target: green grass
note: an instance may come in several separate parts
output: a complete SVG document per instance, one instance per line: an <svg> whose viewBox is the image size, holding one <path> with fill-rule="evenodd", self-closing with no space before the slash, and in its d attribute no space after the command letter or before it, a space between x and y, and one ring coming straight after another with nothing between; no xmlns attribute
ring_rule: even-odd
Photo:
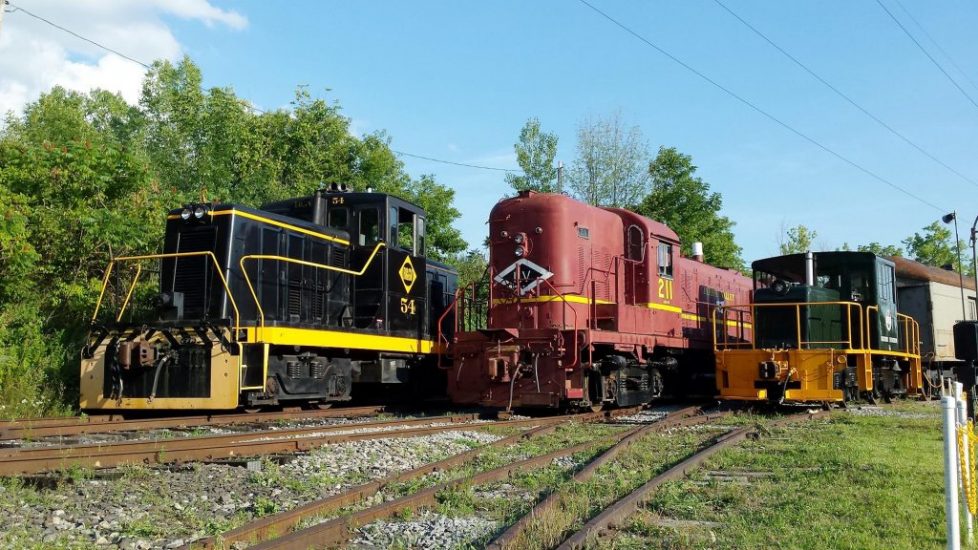
<svg viewBox="0 0 978 550"><path fill-rule="evenodd" d="M671 433L651 434L634 443L609 463L599 468L590 480L580 483L567 482L571 472L564 472L563 479L550 479L543 483L536 483L544 480L516 478L515 482L538 494L541 499L551 491L556 491L558 498L556 504L544 513L533 519L510 548L529 549L553 548L582 526L585 521L613 502L626 495L652 477L691 452L705 441L722 432L716 429L676 431ZM581 457L585 462L597 457L604 448L598 448L592 453Z"/></svg>
<svg viewBox="0 0 978 550"><path fill-rule="evenodd" d="M837 411L830 420L810 422L772 431L767 437L721 452L689 479L665 485L646 506L646 510L632 517L622 530L593 544L597 548L724 549L763 548L818 549L829 548L878 549L940 548L944 545L943 470L939 409L933 404L905 402L883 408L892 415L873 416ZM710 471L744 471L770 474L743 482L720 481L706 474ZM720 523L719 527L685 524L680 528L660 527L659 518Z"/></svg>

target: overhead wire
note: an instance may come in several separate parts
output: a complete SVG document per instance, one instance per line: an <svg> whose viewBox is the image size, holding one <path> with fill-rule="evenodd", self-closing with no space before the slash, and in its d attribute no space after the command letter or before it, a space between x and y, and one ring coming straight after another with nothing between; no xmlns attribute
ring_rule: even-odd
<svg viewBox="0 0 978 550"><path fill-rule="evenodd" d="M82 35L52 21L14 4L8 0L6 4L11 6L16 10L58 29L79 39L131 62L135 63L147 69L152 69L151 65L137 59ZM438 163L491 171L512 172L521 172L521 170L510 169L458 162L404 152L391 149L391 151L400 156L409 157ZM243 99L237 99L241 104L247 108L260 114L266 114L268 112Z"/></svg>
<svg viewBox="0 0 978 550"><path fill-rule="evenodd" d="M899 0L893 0L896 4L907 16L921 31L924 35L943 55L948 62L978 91L978 84L955 62L953 58L931 35L926 29Z"/></svg>
<svg viewBox="0 0 978 550"><path fill-rule="evenodd" d="M917 47L941 72L975 108L978 108L978 103L958 83L944 68L921 44L913 35L886 6L881 0L876 0L877 3L904 33Z"/></svg>
<svg viewBox="0 0 978 550"><path fill-rule="evenodd" d="M522 172L522 170L510 169L472 164L452 161L404 152L392 149L392 152L398 155L434 162L458 166L481 169L486 170L506 172Z"/></svg>
<svg viewBox="0 0 978 550"><path fill-rule="evenodd" d="M720 0L714 0L715 3L799 67L858 110L897 137L933 161L965 181L977 187L978 182L950 166L897 130L851 98L779 45L758 29L734 11Z"/></svg>
<svg viewBox="0 0 978 550"><path fill-rule="evenodd" d="M810 136L792 126L740 95L700 71L598 8L586 0L578 0L584 5L635 38L700 78L778 125L822 150L872 178L940 212L948 211L852 160Z"/></svg>
<svg viewBox="0 0 978 550"><path fill-rule="evenodd" d="M32 12L11 2L7 1L8 5L13 6L16 10L69 34L77 38L121 57L127 60L142 66L147 69L151 69L150 65L118 51L77 33Z"/></svg>

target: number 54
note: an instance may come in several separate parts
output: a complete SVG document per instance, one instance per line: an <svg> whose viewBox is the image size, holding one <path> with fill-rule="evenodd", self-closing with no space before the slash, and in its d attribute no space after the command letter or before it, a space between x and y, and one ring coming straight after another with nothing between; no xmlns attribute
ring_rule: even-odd
<svg viewBox="0 0 978 550"><path fill-rule="evenodd" d="M416 314L416 304L414 299L402 298L400 300L400 309L403 314L413 315Z"/></svg>

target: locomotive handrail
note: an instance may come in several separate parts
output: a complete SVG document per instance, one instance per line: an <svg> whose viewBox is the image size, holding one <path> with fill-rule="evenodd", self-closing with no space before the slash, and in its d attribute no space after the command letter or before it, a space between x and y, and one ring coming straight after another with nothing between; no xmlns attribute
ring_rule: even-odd
<svg viewBox="0 0 978 550"><path fill-rule="evenodd" d="M212 251L197 251L193 252L185 252L119 257L111 259L104 275L101 289L91 321L93 324L96 320L108 285L109 278L117 262L140 261L152 259L163 259L202 256L208 257L212 260L214 268L220 278L235 315L235 329L240 328L240 314L224 274L220 268L216 257ZM120 322L133 293L142 271L142 265L137 263L137 270L118 315L115 321Z"/></svg>
<svg viewBox="0 0 978 550"><path fill-rule="evenodd" d="M731 310L743 311L749 307L755 327L750 342L732 344L727 341L728 334L724 331L723 348L740 348L749 344L751 349L756 349L757 330L756 323L757 308L786 308L791 307L795 309L795 324L798 349L802 349L807 345L846 344L848 349L853 351L864 350L867 342L868 330L864 325L863 306L855 302L841 301L827 301L825 302L792 302L735 304L725 305L722 309L725 324L727 312ZM839 341L804 341L801 337L801 308L810 306L844 306L846 310L846 324L848 340ZM859 322L859 348L853 346L852 308L856 308ZM714 349L718 351L717 332L717 315L722 311L718 308L713 311L712 317Z"/></svg>
<svg viewBox="0 0 978 550"><path fill-rule="evenodd" d="M265 316L258 297L247 271L244 266L245 260L268 260L279 261L348 274L357 277L363 275L370 266L380 249L385 246L385 242L378 242L362 268L359 271L302 260L275 255L254 254L242 256L239 260L239 264L242 274L255 303L259 314L260 322L260 328L264 329L265 325Z"/></svg>
<svg viewBox="0 0 978 550"><path fill-rule="evenodd" d="M570 366L573 367L579 364L580 360L580 355L578 345L578 319L577 312L573 307L569 308L574 315L573 345L574 353L574 359ZM566 312L569 304L563 294L558 291L550 282L544 279L540 279L558 295L564 303L562 324L566 327Z"/></svg>
<svg viewBox="0 0 978 550"><path fill-rule="evenodd" d="M439 317L437 324L437 337L439 345L444 339L446 348L451 344L446 336L445 338L442 328L443 323L448 314L453 310L457 313L454 322L454 334L458 333L458 318L461 312L458 307L458 303L460 299L464 294L468 286L460 288L456 288L454 300L452 302ZM446 370L450 367L442 365L442 354L439 350L437 365L439 369Z"/></svg>

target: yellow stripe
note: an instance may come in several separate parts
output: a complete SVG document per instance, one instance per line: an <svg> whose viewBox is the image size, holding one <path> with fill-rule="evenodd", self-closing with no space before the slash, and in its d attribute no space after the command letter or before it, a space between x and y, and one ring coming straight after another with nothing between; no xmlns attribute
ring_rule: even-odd
<svg viewBox="0 0 978 550"><path fill-rule="evenodd" d="M640 303L639 306L666 311L674 313L680 313L683 320L708 322L709 320L705 317L690 313L684 312L680 307L667 304L655 303ZM562 301L560 296L541 296L519 300L524 303L536 303ZM565 295L566 302L586 304L590 303L587 297L576 295ZM518 302L515 298L493 299L493 305L509 304ZM739 322L726 320L727 326L736 327L740 326ZM596 304L613 304L614 302L600 300L596 300ZM744 328L752 328L751 323L743 323Z"/></svg>
<svg viewBox="0 0 978 550"><path fill-rule="evenodd" d="M325 330L267 326L263 328L253 327L241 327L248 331L247 342L260 342L276 345L284 345L351 349L407 353L431 354L439 352L440 348L434 341L399 337Z"/></svg>
<svg viewBox="0 0 978 550"><path fill-rule="evenodd" d="M278 227L320 238L329 241L348 246L350 242L344 239L313 231L289 224L281 222L239 210L224 210L216 212L210 210L209 213L212 217L226 215L236 215ZM167 216L167 220L178 219L181 217L175 213Z"/></svg>
<svg viewBox="0 0 978 550"><path fill-rule="evenodd" d="M593 301L584 296L569 294L562 297L550 295L526 298L522 299L510 298L505 298L493 299L493 305L519 303L540 303L565 301L571 303L589 304ZM609 301L597 299L593 302L600 305L606 305L615 303Z"/></svg>
<svg viewBox="0 0 978 550"><path fill-rule="evenodd" d="M682 309L680 307L667 304L655 303L641 303L636 305L638 305L653 309L661 310L676 313L682 313Z"/></svg>

